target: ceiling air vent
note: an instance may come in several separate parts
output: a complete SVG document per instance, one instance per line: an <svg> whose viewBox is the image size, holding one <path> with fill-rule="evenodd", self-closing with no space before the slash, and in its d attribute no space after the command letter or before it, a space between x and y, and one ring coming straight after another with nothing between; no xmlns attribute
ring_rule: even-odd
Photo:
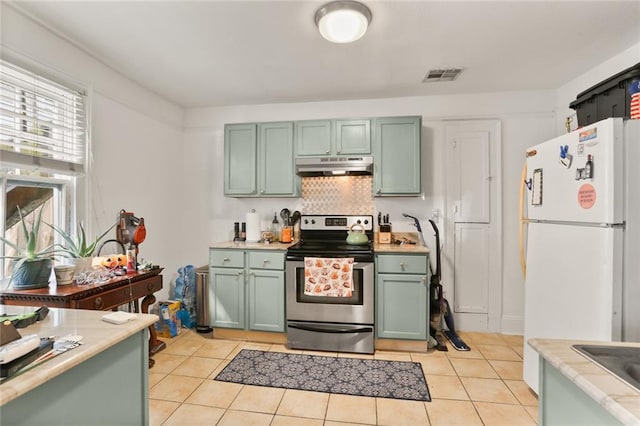
<svg viewBox="0 0 640 426"><path fill-rule="evenodd" d="M423 80L423 82L432 82L451 81L455 80L462 71L462 68L441 68L439 69L435 69L429 70L427 74Z"/></svg>

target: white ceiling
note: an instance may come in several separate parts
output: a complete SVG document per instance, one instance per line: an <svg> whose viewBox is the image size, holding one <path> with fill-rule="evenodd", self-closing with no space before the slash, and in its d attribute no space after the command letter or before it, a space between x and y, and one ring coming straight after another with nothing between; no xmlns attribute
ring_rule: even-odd
<svg viewBox="0 0 640 426"><path fill-rule="evenodd" d="M368 34L351 45L332 44L321 38L314 24L314 13L324 2L308 1L19 1L15 6L66 37L98 59L141 85L186 108L193 107L376 98L521 90L555 89L592 67L640 41L640 1L634 1L399 1L379 1L363 0L372 11L373 19ZM455 82L421 83L429 68L462 66L465 70Z"/></svg>

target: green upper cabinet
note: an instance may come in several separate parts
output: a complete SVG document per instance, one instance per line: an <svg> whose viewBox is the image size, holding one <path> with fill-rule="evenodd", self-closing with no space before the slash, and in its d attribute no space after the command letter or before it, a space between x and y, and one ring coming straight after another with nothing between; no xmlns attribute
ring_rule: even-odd
<svg viewBox="0 0 640 426"><path fill-rule="evenodd" d="M257 127L256 124L227 124L225 128L224 148L225 160L224 193L231 196L246 196L255 195L257 187L256 163L257 155L256 132Z"/></svg>
<svg viewBox="0 0 640 426"><path fill-rule="evenodd" d="M314 156L327 155L331 154L332 144L331 120L310 120L308 121L300 121L296 122L296 134L297 156Z"/></svg>
<svg viewBox="0 0 640 426"><path fill-rule="evenodd" d="M253 197L260 196L287 197L298 196L299 180L294 173L294 149L293 122L282 122L280 123L225 124L225 156L224 195L234 197Z"/></svg>
<svg viewBox="0 0 640 426"><path fill-rule="evenodd" d="M379 196L402 196L417 195L421 193L421 117L417 116L399 117L379 118L375 119L373 148L374 158L374 195Z"/></svg>
<svg viewBox="0 0 640 426"><path fill-rule="evenodd" d="M358 154L371 154L371 121L368 119L363 119L359 120L335 120L336 136L335 150L337 155Z"/></svg>
<svg viewBox="0 0 640 426"><path fill-rule="evenodd" d="M359 119L357 120L312 120L296 122L296 136L297 156L328 156L362 154L371 154L371 119Z"/></svg>
<svg viewBox="0 0 640 426"><path fill-rule="evenodd" d="M280 123L264 123L258 125L259 136L258 143L258 156L259 196L296 196L299 179L294 175L294 153L293 122L282 122Z"/></svg>

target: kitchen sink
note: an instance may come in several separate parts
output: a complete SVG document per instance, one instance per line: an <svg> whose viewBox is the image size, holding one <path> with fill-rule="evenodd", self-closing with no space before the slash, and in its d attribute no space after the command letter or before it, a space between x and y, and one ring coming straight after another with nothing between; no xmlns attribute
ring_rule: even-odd
<svg viewBox="0 0 640 426"><path fill-rule="evenodd" d="M611 346L601 345L585 345L579 344L573 346L574 349L603 367L623 381L640 391L640 347Z"/></svg>

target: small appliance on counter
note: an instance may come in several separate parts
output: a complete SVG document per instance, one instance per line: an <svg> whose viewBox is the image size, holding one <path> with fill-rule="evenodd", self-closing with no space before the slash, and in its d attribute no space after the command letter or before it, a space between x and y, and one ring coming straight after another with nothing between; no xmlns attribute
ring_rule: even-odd
<svg viewBox="0 0 640 426"><path fill-rule="evenodd" d="M392 229L391 224L389 220L389 214L383 215L380 211L378 214L378 243L383 244L391 244L392 240L392 235L391 233Z"/></svg>

